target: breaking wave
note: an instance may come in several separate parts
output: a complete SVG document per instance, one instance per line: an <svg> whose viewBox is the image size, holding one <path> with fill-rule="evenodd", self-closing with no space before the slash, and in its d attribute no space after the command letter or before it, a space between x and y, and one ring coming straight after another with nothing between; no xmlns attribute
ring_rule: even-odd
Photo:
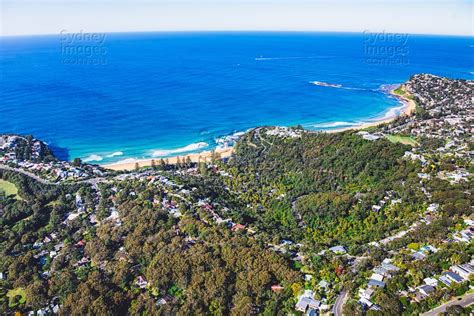
<svg viewBox="0 0 474 316"><path fill-rule="evenodd" d="M217 148L219 149L231 147L235 145L239 138L243 136L246 132L241 132L243 131L239 132L236 132L230 135L223 136L215 139L215 143L217 144Z"/></svg>
<svg viewBox="0 0 474 316"><path fill-rule="evenodd" d="M115 152L106 156L106 157L110 158L118 156L122 156L123 154L123 152L119 151L117 152Z"/></svg>
<svg viewBox="0 0 474 316"><path fill-rule="evenodd" d="M93 154L83 159L83 162L102 161L103 160L103 159L104 158L99 155L98 155Z"/></svg>
<svg viewBox="0 0 474 316"><path fill-rule="evenodd" d="M383 119L387 119L392 118L398 115L400 115L403 110L406 106L407 105L400 105L402 106L394 107L393 107L387 110L387 111L382 118Z"/></svg>
<svg viewBox="0 0 474 316"><path fill-rule="evenodd" d="M339 121L335 122L331 122L315 124L311 125L311 127L316 128L332 128L339 127L356 126L361 124L361 122L352 122Z"/></svg>
<svg viewBox="0 0 474 316"><path fill-rule="evenodd" d="M194 143L180 148L167 150L160 149L153 151L152 156L155 157L163 157L168 156L174 154L185 153L194 151L205 148L209 146L208 143L202 142L197 142L199 143Z"/></svg>
<svg viewBox="0 0 474 316"><path fill-rule="evenodd" d="M134 163L140 161L134 158L126 158L128 159L124 159L113 163L114 164L119 164Z"/></svg>

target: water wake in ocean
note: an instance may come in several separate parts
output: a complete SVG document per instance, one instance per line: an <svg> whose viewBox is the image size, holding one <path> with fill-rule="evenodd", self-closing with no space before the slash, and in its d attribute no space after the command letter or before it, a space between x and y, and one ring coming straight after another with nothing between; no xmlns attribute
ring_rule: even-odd
<svg viewBox="0 0 474 316"><path fill-rule="evenodd" d="M257 61L261 61L280 60L286 60L305 59L323 59L332 58L332 56L297 56L295 57L258 57L254 59Z"/></svg>
<svg viewBox="0 0 474 316"><path fill-rule="evenodd" d="M389 108L400 106L398 99L378 88L382 83L404 83L412 74L435 72L440 76L468 79L472 79L472 38L456 37L417 36L410 39L410 65L403 67L392 65L368 66L358 47L361 43L360 35L350 34L289 33L285 35L272 33L229 33L218 34L170 34L164 37L153 34L116 34L107 38L108 64L122 67L89 67L92 65L76 65L63 72L64 64L56 62L66 57L57 48L58 40L50 36L39 36L28 40L28 55L15 37L2 39L2 48L6 53L0 55L0 62L5 76L0 76L2 95L0 125L3 132L29 134L32 130L36 137L53 144L60 144L61 149L54 151L59 158L69 160L77 157L93 163L107 164L130 158L140 160L153 158L152 154L167 157L189 154L178 147L205 141L209 146L186 147L189 153L210 150L216 147L231 146L235 141L232 133L253 127L272 125L284 126L300 124L312 128L311 124L332 124L334 129L391 115ZM78 114L84 111L85 103L90 113L86 130ZM129 48L139 44L139 51ZM189 58L187 51L193 51L193 58ZM241 67L233 66L241 62Z"/></svg>
<svg viewBox="0 0 474 316"><path fill-rule="evenodd" d="M379 91L376 89L359 88L355 87L347 87L340 84L335 84L317 81L310 81L309 83L317 86L334 88L348 90L368 91Z"/></svg>
<svg viewBox="0 0 474 316"><path fill-rule="evenodd" d="M152 156L155 157L164 157L169 156L174 154L187 153L201 149L205 148L209 146L209 144L205 142L200 142L191 144L188 145L180 148L172 149L167 149L165 150L161 149L153 151Z"/></svg>

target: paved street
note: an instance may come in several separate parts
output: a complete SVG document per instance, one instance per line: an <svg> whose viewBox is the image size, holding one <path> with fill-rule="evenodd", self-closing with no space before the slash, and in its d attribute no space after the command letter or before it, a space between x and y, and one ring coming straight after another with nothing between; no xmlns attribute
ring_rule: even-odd
<svg viewBox="0 0 474 316"><path fill-rule="evenodd" d="M12 168L7 166L1 165L0 164L0 169L17 172L25 175L34 179L39 182L43 184L50 185L58 185L58 183L54 183L44 179L30 172L22 170L23 169L17 168Z"/></svg>
<svg viewBox="0 0 474 316"><path fill-rule="evenodd" d="M464 307L474 304L474 293L469 293L471 294L464 295L459 301L458 298L457 298L446 303L432 310L422 314L422 316L436 316L440 313L441 313L445 312L447 307L453 305L460 305Z"/></svg>
<svg viewBox="0 0 474 316"><path fill-rule="evenodd" d="M344 289L339 295L337 298L335 303L333 307L333 312L335 316L341 316L343 315L342 310L343 312L343 307L347 299L347 293Z"/></svg>

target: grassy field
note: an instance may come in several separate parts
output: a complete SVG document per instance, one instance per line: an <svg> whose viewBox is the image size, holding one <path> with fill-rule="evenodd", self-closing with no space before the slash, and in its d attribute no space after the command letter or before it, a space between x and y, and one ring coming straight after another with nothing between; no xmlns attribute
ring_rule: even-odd
<svg viewBox="0 0 474 316"><path fill-rule="evenodd" d="M404 97L404 98L412 100L416 103L417 103L414 97L410 94L406 92L403 85L398 88L392 91L395 94Z"/></svg>
<svg viewBox="0 0 474 316"><path fill-rule="evenodd" d="M398 87L397 89L393 90L393 94L394 93L398 95L404 95L405 93L404 88L403 90L402 86Z"/></svg>
<svg viewBox="0 0 474 316"><path fill-rule="evenodd" d="M0 190L5 192L6 195L14 195L16 199L20 199L19 200L22 198L18 195L18 190L14 184L10 182L3 180L0 179Z"/></svg>
<svg viewBox="0 0 474 316"><path fill-rule="evenodd" d="M391 135L387 135L385 136L390 142L395 143L399 143L407 145L416 146L418 145L418 143L414 138L407 136Z"/></svg>
<svg viewBox="0 0 474 316"><path fill-rule="evenodd" d="M25 289L21 288L15 288L17 289L9 290L6 296L9 298L9 307L11 307L11 308L16 306L19 304L24 304L26 301L26 293ZM21 297L17 300L15 300L15 296L16 297L19 296Z"/></svg>

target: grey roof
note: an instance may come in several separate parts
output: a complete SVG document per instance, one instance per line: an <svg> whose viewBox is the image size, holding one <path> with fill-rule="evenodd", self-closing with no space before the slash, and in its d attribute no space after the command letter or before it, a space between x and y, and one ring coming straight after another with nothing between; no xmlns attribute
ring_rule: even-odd
<svg viewBox="0 0 474 316"><path fill-rule="evenodd" d="M296 309L299 310L305 311L309 303L308 304L307 299L310 299L305 297L304 297L299 300L298 301L295 306Z"/></svg>
<svg viewBox="0 0 474 316"><path fill-rule="evenodd" d="M414 252L416 253L413 253L412 257L418 260L424 259L426 256L423 254L419 252Z"/></svg>
<svg viewBox="0 0 474 316"><path fill-rule="evenodd" d="M440 281L445 284L445 285L450 286L452 282L448 279L447 280L446 276L442 276L439 278L439 282Z"/></svg>
<svg viewBox="0 0 474 316"><path fill-rule="evenodd" d="M421 290L428 294L434 291L435 290L434 287L433 287L429 285L423 285L418 288L421 292Z"/></svg>
<svg viewBox="0 0 474 316"><path fill-rule="evenodd" d="M374 286L383 288L385 287L385 283L383 281L379 281L372 279L370 279L368 283L369 286Z"/></svg>
<svg viewBox="0 0 474 316"><path fill-rule="evenodd" d="M399 269L399 268L393 265L394 264L386 263L382 263L382 267L387 270L392 271L398 271Z"/></svg>
<svg viewBox="0 0 474 316"><path fill-rule="evenodd" d="M309 308L316 309L319 307L320 303L320 301L318 301L310 297L301 297L297 303L295 307L300 310L307 310L305 309L309 307Z"/></svg>
<svg viewBox="0 0 474 316"><path fill-rule="evenodd" d="M474 273L474 266L468 263L466 264L464 264L460 265L461 268L465 270L469 273Z"/></svg>
<svg viewBox="0 0 474 316"><path fill-rule="evenodd" d="M444 272L443 275L445 275L456 282L459 283L464 281L463 278L462 278L457 274L450 271L446 272Z"/></svg>
<svg viewBox="0 0 474 316"><path fill-rule="evenodd" d="M389 270L384 267L378 267L373 270L373 271L378 274L384 275L385 276L389 275Z"/></svg>
<svg viewBox="0 0 474 316"><path fill-rule="evenodd" d="M377 311L381 311L381 307L379 305L375 304L371 306L370 309L371 310Z"/></svg>
<svg viewBox="0 0 474 316"><path fill-rule="evenodd" d="M330 248L329 249L329 250L335 253L346 253L346 249L342 246L335 246Z"/></svg>

